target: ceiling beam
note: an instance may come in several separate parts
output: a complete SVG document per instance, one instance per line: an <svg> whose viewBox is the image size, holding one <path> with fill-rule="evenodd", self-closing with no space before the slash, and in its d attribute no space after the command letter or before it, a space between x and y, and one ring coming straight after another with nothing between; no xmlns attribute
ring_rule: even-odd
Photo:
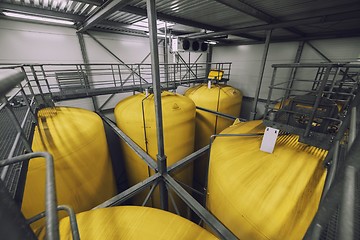
<svg viewBox="0 0 360 240"><path fill-rule="evenodd" d="M354 3L339 5L334 7L330 7L303 12L290 15L288 15L282 20L292 20L300 18L305 18L328 15L335 14L360 10L360 1Z"/></svg>
<svg viewBox="0 0 360 240"><path fill-rule="evenodd" d="M227 6L246 14L268 23L277 23L281 22L280 20L256 8L245 3L240 0L235 1L233 0L214 0L216 1ZM292 27L285 28L285 29L292 33L302 36L306 35L305 34L297 29Z"/></svg>
<svg viewBox="0 0 360 240"><path fill-rule="evenodd" d="M353 29L351 30L337 31L333 32L329 32L317 34L309 34L308 36L304 37L284 37L272 38L270 42L273 43L287 42L300 41L306 41L315 40L328 39L345 38L356 37L360 37L360 29ZM259 41L251 41L223 40L219 45L231 46L242 45L247 45L262 44L265 42Z"/></svg>
<svg viewBox="0 0 360 240"><path fill-rule="evenodd" d="M273 22L274 18L271 16L241 1L237 0L238 1L230 0L214 0L222 4L227 6L244 13L258 19L268 23Z"/></svg>
<svg viewBox="0 0 360 240"><path fill-rule="evenodd" d="M208 30L215 31L222 31L225 29L211 25L198 22L170 15L159 12L157 12L157 18L164 21L173 22L180 24ZM147 13L146 9L141 8L127 5L120 11L122 11L138 15L147 17ZM241 34L236 34L237 36L245 38L260 41L258 40L263 40L263 38L258 37L245 33L239 33Z"/></svg>
<svg viewBox="0 0 360 240"><path fill-rule="evenodd" d="M109 0L101 6L99 11L96 12L86 19L84 23L79 28L78 32L83 32L89 29L94 26L98 23L103 20L111 14L119 10L127 5L132 0L115 0L111 1Z"/></svg>
<svg viewBox="0 0 360 240"><path fill-rule="evenodd" d="M242 33L246 33L256 31L260 31L280 28L291 27L301 25L330 22L338 21L355 18L360 18L359 11L351 11L353 12L348 12L323 16L313 17L309 18L305 18L287 21L277 23L258 25L246 27L223 31L210 33L184 35L181 37L200 38L205 38L212 37L220 35L224 35Z"/></svg>
<svg viewBox="0 0 360 240"><path fill-rule="evenodd" d="M105 1L99 0L77 0L75 1L85 3L97 6L99 6L103 5Z"/></svg>

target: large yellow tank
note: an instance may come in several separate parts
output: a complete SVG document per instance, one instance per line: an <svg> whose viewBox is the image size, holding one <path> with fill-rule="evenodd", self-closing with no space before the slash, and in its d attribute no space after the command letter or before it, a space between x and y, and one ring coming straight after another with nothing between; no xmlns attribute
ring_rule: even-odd
<svg viewBox="0 0 360 240"><path fill-rule="evenodd" d="M115 195L117 191L112 170L103 123L101 119L97 114L83 109L66 107L42 108L38 113L38 118L39 126L35 128L32 147L33 151L46 151L52 154L54 159L56 188L58 204L63 204L71 206L77 212L87 211ZM45 173L46 165L44 159L38 158L30 161L26 180L25 189L22 206L22 210L26 218L31 217L43 211L45 207ZM32 226L36 228L43 223L39 221Z"/></svg>
<svg viewBox="0 0 360 240"><path fill-rule="evenodd" d="M207 208L240 239L289 239L293 240L302 239L318 208L326 175L326 171L323 165L323 161L327 153L326 151L297 142L298 137L293 135L284 135L278 137L274 152L271 154L260 151L262 136L250 137L216 137L211 149L207 200ZM259 120L243 123L237 123L224 130L222 134L259 133L263 133L265 128Z"/></svg>
<svg viewBox="0 0 360 240"><path fill-rule="evenodd" d="M195 124L195 106L193 102L184 96L169 92L164 92L161 94L162 102L164 145L165 153L167 157L167 165L169 166L193 152L194 148ZM157 145L156 125L155 118L154 97L153 93L148 96L142 93L127 98L119 102L115 108L116 125L155 160L158 152ZM145 179L154 173L149 169L146 163L142 160L122 141L122 150L124 157L128 180L131 186ZM193 167L191 164L174 174L176 179L190 186L192 185L192 179ZM181 206L181 214L185 216L185 205L173 192L178 207ZM138 205L142 203L147 193L143 193L134 198L134 203ZM154 197L150 206L159 207L159 197Z"/></svg>
<svg viewBox="0 0 360 240"><path fill-rule="evenodd" d="M175 214L157 209L145 207L129 206L120 206L93 210L81 213L76 215L79 230L80 238L87 240L103 239L112 240L139 240L143 239L150 240L215 240L217 238L199 226ZM60 239L71 239L71 230L68 217L59 222L60 235ZM43 230L38 239L43 239L45 234Z"/></svg>
<svg viewBox="0 0 360 240"><path fill-rule="evenodd" d="M241 91L228 85L218 84L212 84L210 89L207 84L202 84L188 89L184 94L192 100L193 100L196 106L227 114L236 117L240 115L242 99L243 96ZM197 150L209 144L211 135L219 133L227 127L231 125L234 121L229 119L217 116L213 114L200 110L196 110L196 132L195 149ZM207 156L195 162L194 169L194 181L201 186L204 186L205 177L206 161Z"/></svg>

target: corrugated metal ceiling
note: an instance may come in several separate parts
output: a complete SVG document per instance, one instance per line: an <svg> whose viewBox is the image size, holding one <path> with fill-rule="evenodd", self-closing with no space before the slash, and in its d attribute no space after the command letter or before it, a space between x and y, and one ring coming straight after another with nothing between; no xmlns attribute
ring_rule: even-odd
<svg viewBox="0 0 360 240"><path fill-rule="evenodd" d="M258 0L157 0L156 4L159 19L178 24L173 26L174 34L187 34L198 32L197 35L205 30L219 32L236 29L240 31L230 33L236 36L228 39L247 39L263 42L266 30L270 28L268 24L273 28L273 39L279 38L283 39L287 37L290 39L315 37L337 32L355 36L360 35L360 1L356 0L276 0L270 1ZM101 0L2 0L0 4L0 11L5 10L40 15L49 15L63 19L71 19L77 23L77 27L83 26L85 21L101 10L107 7L105 1ZM97 30L107 30L146 35L147 30L146 21L146 0L133 0L119 10L112 11L102 20L91 26ZM245 31L241 29L254 26L266 26L255 31ZM316 20L317 16L323 17ZM335 14L342 14L341 16Z"/></svg>
<svg viewBox="0 0 360 240"><path fill-rule="evenodd" d="M354 0L335 0L337 1L331 0L273 0L269 1L259 0L245 0L242 1L262 11L266 12L266 13L275 17L283 17L297 14L302 13L306 13L311 10L315 14L320 10L326 8L336 8L336 7L353 3L360 1Z"/></svg>

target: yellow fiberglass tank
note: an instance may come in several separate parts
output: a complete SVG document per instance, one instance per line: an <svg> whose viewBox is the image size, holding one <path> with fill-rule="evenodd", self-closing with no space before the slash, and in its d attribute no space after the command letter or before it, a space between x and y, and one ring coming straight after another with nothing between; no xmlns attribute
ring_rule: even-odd
<svg viewBox="0 0 360 240"><path fill-rule="evenodd" d="M243 96L241 91L228 85L218 84L212 84L210 89L207 84L202 84L188 89L184 94L192 100L193 100L196 106L219 112L236 117L240 116L241 105ZM233 123L233 120L214 115L214 114L197 109L196 116L196 132L195 149L197 150L209 144L211 135L219 133ZM206 159L203 158L195 162L194 171L194 181L201 186L204 186L206 163Z"/></svg>
<svg viewBox="0 0 360 240"><path fill-rule="evenodd" d="M120 206L114 207L98 209L80 213L76 215L80 237L81 239L92 240L99 239L116 240L120 239L125 240L138 240L136 239L156 240L214 240L218 238L199 226L179 216L166 211L148 207L126 206ZM71 239L71 230L69 222L69 218L65 218L59 222L60 239ZM43 239L46 231L42 231L38 239Z"/></svg>
<svg viewBox="0 0 360 240"><path fill-rule="evenodd" d="M240 239L290 239L295 240L303 238L318 208L326 176L326 171L322 163L328 151L297 142L299 136L291 135L279 135L273 154L260 151L262 136L240 137L217 137L214 141L211 148L207 199L207 208ZM236 134L263 133L265 128L259 120L242 123L237 123L224 130L221 134Z"/></svg>
<svg viewBox="0 0 360 240"><path fill-rule="evenodd" d="M169 92L162 92L161 96L162 106L164 142L164 147L167 158L167 165L169 166L193 152L194 148L195 124L195 116L196 112L194 103L189 99L181 95ZM116 119L117 126L154 159L156 160L157 150L157 141L156 128L154 98L153 94L147 95L141 93L129 97L121 101L116 105L114 114ZM154 173L148 169L147 164L142 160L122 141L122 148L128 180L130 185L139 183ZM192 187L192 181L193 167L191 164L175 173L174 178ZM177 206L181 208L181 213L184 217L185 211L185 204L175 196L176 200ZM134 204L138 205L142 203L146 195L138 193L139 197L134 198ZM154 194L151 205L155 207L159 207L159 201L158 194Z"/></svg>
<svg viewBox="0 0 360 240"><path fill-rule="evenodd" d="M96 114L90 111L78 108L62 107L40 109L38 113L38 125L35 130L32 147L33 151L46 151L52 154L54 159L56 187L58 205L63 204L71 206L75 212L82 212L90 209L110 198L116 194L116 187L103 124L101 118ZM45 203L45 179L46 165L44 159L38 158L30 161L27 175L22 208L23 213L27 218L44 211ZM40 226L42 222L35 222L33 226L35 228Z"/></svg>

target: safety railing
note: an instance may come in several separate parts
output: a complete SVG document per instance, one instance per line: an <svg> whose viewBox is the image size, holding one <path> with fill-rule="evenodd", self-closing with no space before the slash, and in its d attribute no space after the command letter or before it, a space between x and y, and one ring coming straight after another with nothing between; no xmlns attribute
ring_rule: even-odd
<svg viewBox="0 0 360 240"><path fill-rule="evenodd" d="M36 116L37 105L30 82L25 80L25 74L20 70L14 70L13 68L21 69L21 66L10 66L7 68L0 68L0 77L2 82L0 84L0 96L1 100L0 109L0 160L11 158L22 154L25 152L31 152L31 142L33 131L36 121ZM21 202L23 188L24 188L23 180L25 179L27 168L27 162L18 162L1 168L0 169L0 176L6 187L8 188L11 195L16 201ZM5 83L9 86L6 88Z"/></svg>
<svg viewBox="0 0 360 240"><path fill-rule="evenodd" d="M9 66L5 68L0 68L0 97L1 101L0 110L0 117L1 127L0 138L1 142L0 161L0 170L1 174L0 187L1 210L0 225L3 237L7 239L36 239L35 235L28 225L44 217L46 218L46 239L59 239L59 235L57 211L62 210L67 211L70 217L73 239L79 239L79 236L74 212L70 207L64 206L57 206L57 201L55 189L54 161L51 155L45 152L32 152L31 143L31 138L33 131L33 127L36 122L36 105L34 92L27 78L24 82L25 76L25 72L13 69L22 67L20 66ZM24 217L20 212L19 205L21 205L28 164L30 160L38 157L45 158L46 162L45 197L45 211L27 220ZM26 94L27 91L32 94Z"/></svg>
<svg viewBox="0 0 360 240"><path fill-rule="evenodd" d="M360 197L358 185L360 163L357 157L360 151L359 138L355 139L359 125L357 119L360 101L359 87L360 79L360 64L338 63L323 63L319 64L275 64L272 79L269 87L269 91L264 118L265 125L279 129L285 132L299 135L299 142L329 150L324 162L327 172L323 194L318 211L304 239L358 239L360 235L357 231L360 218L358 214ZM289 80L282 76L291 72Z"/></svg>
<svg viewBox="0 0 360 240"><path fill-rule="evenodd" d="M123 92L140 91L152 88L151 64L140 64L40 64L24 65L20 66L26 74L27 79L35 90L35 94L50 94L53 101L62 100ZM163 89L175 89L181 85L189 86L192 83L206 82L209 69L214 69L223 71L223 81L228 81L230 77L231 63L178 63L176 64L159 64L160 74L160 84Z"/></svg>
<svg viewBox="0 0 360 240"><path fill-rule="evenodd" d="M300 141L320 148L329 149L337 135L341 137L344 133L350 110L353 106L358 105L358 98L357 94L359 86L360 76L360 64L352 64L323 63L325 64L277 64L273 65L274 69L269 91L265 112L264 121L265 125L280 129L284 131L296 134L300 136ZM290 72L303 71L301 75L303 78L294 77L294 75L287 79L280 77L285 73Z"/></svg>

